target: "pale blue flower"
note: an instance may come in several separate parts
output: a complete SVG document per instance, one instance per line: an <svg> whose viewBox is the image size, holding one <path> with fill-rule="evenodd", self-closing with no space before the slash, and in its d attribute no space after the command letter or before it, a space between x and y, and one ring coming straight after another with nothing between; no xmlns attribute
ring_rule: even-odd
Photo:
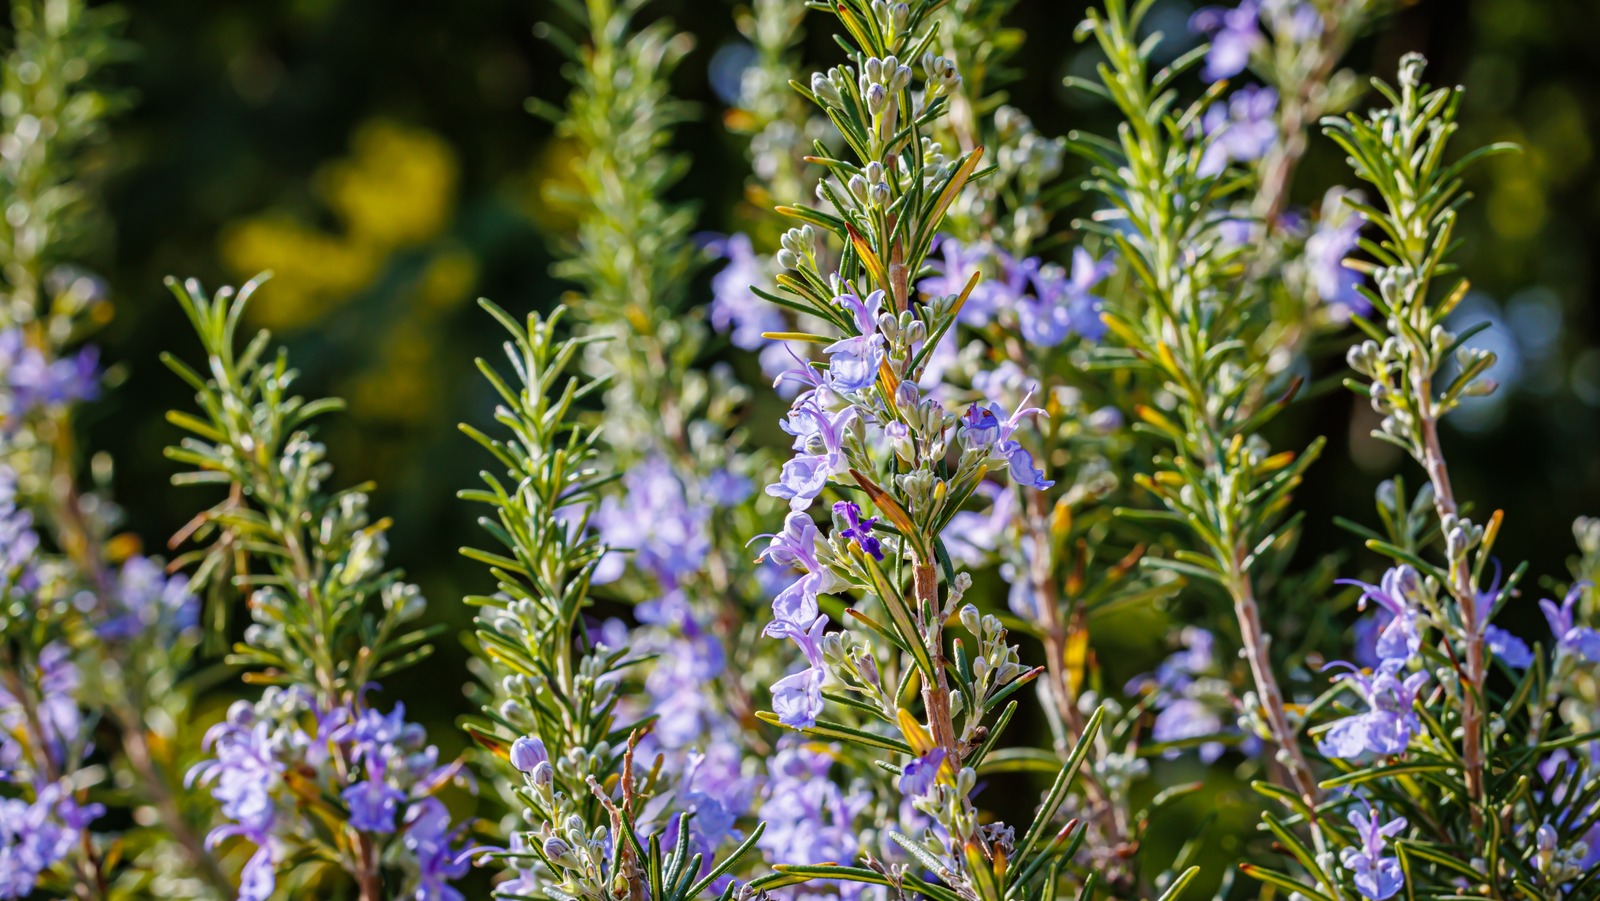
<svg viewBox="0 0 1600 901"><path fill-rule="evenodd" d="M1588 663L1600 662L1600 633L1591 627L1574 625L1574 609L1588 583L1579 583L1570 590L1559 607L1552 600L1542 599L1539 604L1557 641L1558 651L1572 654Z"/></svg>
<svg viewBox="0 0 1600 901"><path fill-rule="evenodd" d="M709 322L717 333L730 333L730 341L739 348L752 351L764 348L771 341L762 334L784 330L784 318L777 307L754 292L750 286L765 283L770 279L762 260L754 253L749 235L737 233L724 238L711 241L706 245L712 254L729 262L710 280L713 294L709 309Z"/></svg>
<svg viewBox="0 0 1600 901"><path fill-rule="evenodd" d="M1406 818L1398 817L1380 825L1377 812L1369 807L1366 811L1354 810L1349 814L1349 821L1356 829L1360 843L1358 847L1349 847L1342 850L1340 860L1345 869L1352 872L1357 890L1369 901L1383 901L1397 894L1404 885L1403 871L1397 858L1383 856L1390 838L1404 830L1407 824Z"/></svg>
<svg viewBox="0 0 1600 901"><path fill-rule="evenodd" d="M1246 69L1254 52L1265 43L1265 38L1260 29L1259 4L1254 0L1243 0L1237 8L1205 7L1195 12L1188 23L1192 31L1210 36L1211 41L1202 75L1209 82L1233 77Z"/></svg>
<svg viewBox="0 0 1600 901"><path fill-rule="evenodd" d="M1335 662L1328 666L1343 665L1351 670L1335 678L1349 681L1356 685L1370 709L1335 722L1317 744L1321 753L1330 758L1353 759L1368 754L1390 756L1404 753L1413 737L1422 730L1421 721L1414 708L1417 695L1429 679L1428 672L1413 672L1403 680L1390 668L1381 669L1370 677L1349 664Z"/></svg>
<svg viewBox="0 0 1600 901"><path fill-rule="evenodd" d="M1220 174L1230 162L1247 162L1260 159L1278 140L1278 126L1274 116L1279 96L1274 89L1248 85L1230 95L1226 103L1215 103L1207 110L1203 120L1203 128L1209 142L1198 166L1198 175L1208 177Z"/></svg>

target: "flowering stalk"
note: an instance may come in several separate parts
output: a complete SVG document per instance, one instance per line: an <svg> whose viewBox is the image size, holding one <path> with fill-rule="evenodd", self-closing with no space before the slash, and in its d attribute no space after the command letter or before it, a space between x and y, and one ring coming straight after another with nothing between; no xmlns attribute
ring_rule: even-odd
<svg viewBox="0 0 1600 901"><path fill-rule="evenodd" d="M1370 338L1350 351L1349 363L1366 381L1349 381L1384 418L1374 435L1406 450L1425 469L1445 548L1445 583L1457 612L1446 625L1461 657L1455 664L1460 680L1462 751L1472 821L1480 825L1485 814L1484 689L1488 674L1485 641L1489 617L1478 583L1500 525L1499 512L1482 526L1461 515L1439 439L1439 420L1466 398L1489 394L1497 384L1485 374L1494 363L1494 354L1464 346L1472 332L1457 336L1446 328L1445 319L1468 291L1463 279L1439 302L1429 299L1434 277L1449 270L1446 260L1462 194L1458 175L1476 158L1512 148L1508 145L1488 146L1446 166L1443 154L1454 129L1459 90L1427 90L1421 82L1424 59L1414 54L1402 59L1398 93L1379 87L1395 106L1364 119L1354 116L1326 120L1328 134L1347 152L1356 175L1372 184L1385 206L1382 210L1353 202L1358 213L1381 229L1379 241L1364 240L1361 246L1375 257L1376 292L1364 289L1380 319L1356 319ZM1440 372L1453 357L1457 368L1447 379Z"/></svg>
<svg viewBox="0 0 1600 901"><path fill-rule="evenodd" d="M99 86L101 72L117 55L122 14L114 7L87 9L79 2L13 4L11 43L4 60L0 192L10 213L0 225L0 477L15 530L7 538L13 561L8 592L21 607L5 612L4 721L20 728L4 756L16 768L0 781L33 786L34 807L11 806L0 828L9 838L0 856L27 862L6 869L2 897L24 894L75 846L76 896L93 898L170 873L198 892L227 890L227 882L194 831L172 774L174 748L181 748L190 694L183 680L198 641L197 601L180 579L167 580L157 562L140 555L134 535L117 533L122 516L109 495L109 460L96 458L92 486L80 478L84 460L76 441L75 414L82 403L98 398L101 386L97 349L81 342L111 316L103 283L73 262L76 251L95 233L97 184L88 162L121 100ZM91 747L85 728L100 715L113 726L117 740L102 742L117 780L133 787L134 818L161 828L129 831L132 847L145 847L120 868L107 860L87 827L104 805L85 801L105 776L82 764ZM59 795L55 816L39 793Z"/></svg>
<svg viewBox="0 0 1600 901"><path fill-rule="evenodd" d="M1148 404L1135 409L1143 429L1172 443L1174 451L1156 458L1156 473L1136 480L1167 507L1166 511L1125 510L1125 516L1191 529L1206 552L1179 550L1167 559L1146 558L1152 565L1219 585L1231 599L1265 726L1305 808L1315 807L1321 793L1303 754L1274 671L1251 570L1286 534L1283 512L1290 494L1320 449L1320 440L1302 454L1269 454L1257 430L1285 404L1266 397L1265 361L1248 352L1249 295L1237 291L1232 271L1245 249L1219 241L1225 205L1240 183L1203 165L1208 142L1190 137L1205 105L1177 106L1167 88L1177 76L1200 61L1198 52L1151 73L1146 48L1135 37L1139 17L1114 0L1085 22L1080 33L1094 36L1107 56L1097 92L1109 97L1127 120L1118 142L1084 137L1075 146L1096 165L1090 183L1112 207L1085 227L1103 234L1133 266L1135 305L1107 307L1106 322L1123 347L1102 352L1105 363L1139 371L1180 401L1174 418ZM1205 246L1212 252L1196 255L1187 249Z"/></svg>
<svg viewBox="0 0 1600 901"><path fill-rule="evenodd" d="M460 773L460 761L440 764L421 727L405 721L403 704L384 715L365 699L388 674L428 656L434 627L415 627L427 604L417 588L385 565L387 520L372 521L363 489L326 490L331 471L324 446L312 439L311 422L342 405L335 399L308 400L292 393L296 374L262 331L241 348L236 330L258 282L208 297L197 283L168 281L207 353L200 371L167 354L163 359L195 392L200 415L173 411L168 420L190 434L166 455L192 469L174 476L175 485L222 485L226 494L174 538L203 545L185 556L196 586L234 587L246 593L252 622L229 661L248 668L247 682L270 686L258 701L238 701L205 740L214 757L192 769L190 778L209 786L227 822L211 830L209 843L239 836L257 848L240 875L239 898L254 901L271 895L280 873L307 859L334 864L353 879L363 901L387 897L402 889L426 898L461 898L448 884L464 872L447 810L435 795ZM386 880L387 866L404 870L404 880Z"/></svg>
<svg viewBox="0 0 1600 901"><path fill-rule="evenodd" d="M936 3L846 3L831 7L849 38L850 61L795 87L829 115L850 153L814 157L828 172L816 193L827 209L792 204L779 210L806 223L785 235L774 302L818 319L843 337L791 332L770 337L817 343L829 359L825 367L800 366L784 376L802 389L784 422L798 452L766 491L789 502L791 512L764 555L803 574L775 598L768 634L793 640L807 666L773 685L774 711L763 718L823 739L900 754L898 788L926 824L888 835L915 864L909 871L863 854L863 867L790 863L757 886L823 878L896 885L935 897L998 899L1017 894L1053 896L1058 878L1085 836L1074 820L1061 830L1053 822L1100 726L1101 714L1090 717L1032 824L1020 838L1003 823L980 826L970 792L1016 706L1008 697L1044 671L1022 665L999 620L961 602L971 578L957 570L941 536L990 471L1005 469L1023 492L1051 487L1020 438L1023 422L1040 411L1021 398L1010 413L997 403L972 404L961 417L945 412L931 364L979 282L977 273L947 292L912 294L947 214L979 169L981 146L948 159L932 135L962 81L953 61L934 53ZM872 598L879 611L851 608L846 613L872 637L827 632L822 596L851 592ZM846 498L833 504L832 533L825 538L806 511L830 485ZM843 243L837 270L824 266L826 234ZM914 877L916 868L933 872L944 887ZM946 632L957 619L974 644ZM917 91L911 64L920 59L923 79ZM920 695L920 717L908 709Z"/></svg>
<svg viewBox="0 0 1600 901"><path fill-rule="evenodd" d="M587 524L609 549L590 579L602 599L632 604L638 624L624 640L620 621L605 624L611 647L627 646L644 664L637 669L644 690L621 699L619 718L652 722L633 748L640 761L653 761L660 788L649 818L633 824L643 835L664 827L663 841L673 843L678 813L691 813L688 836L708 871L719 848L744 838L735 823L747 816L754 799L753 766L771 751L755 717L754 677L768 664L756 658L758 626L748 612L759 602L762 581L745 548L762 521L755 507L773 503L755 495L739 414L748 395L725 364L704 368L705 324L682 309L697 253L688 231L693 215L665 197L687 162L666 149L684 109L668 92L668 77L692 42L664 21L636 28L637 4L594 3L578 17L571 92L562 126L586 151L571 171L583 192L567 199L578 217L580 238L554 272L573 281L574 334L582 338L585 370L606 386L597 464L620 476L601 491ZM713 326L729 325L714 305Z"/></svg>
<svg viewBox="0 0 1600 901"><path fill-rule="evenodd" d="M491 567L499 593L467 599L479 607L478 652L495 679L496 703L483 709L487 720L471 726L472 734L520 774L517 793L535 830L514 832L508 849L492 855L517 871L496 892L513 898L544 892L558 897L604 899L695 898L716 885L724 898L732 896L718 881L759 838L759 828L720 864L698 851L691 855L687 815L654 834L641 831L646 801L673 786L657 786L659 765L635 768L634 750L651 723L618 721L626 672L644 661L628 651L626 630L594 632L584 618L590 585L607 549L588 527L599 491L611 478L596 468L598 434L575 422L573 405L599 390L603 383L565 374L590 338L558 340L559 312L546 321L531 315L525 328L488 303L484 304L512 335L505 347L517 380L508 382L484 362L479 365L504 402L496 417L511 435L500 439L463 427L507 469L505 479L484 473L486 489L463 492L464 498L491 506L496 517L482 521L506 553L465 549L464 554Z"/></svg>
<svg viewBox="0 0 1600 901"><path fill-rule="evenodd" d="M1056 204L1052 182L1063 171L1064 139L1044 137L1020 110L1003 104L997 90L1009 73L1005 63L1022 39L1001 24L1013 5L1009 0L972 0L940 9L941 36L949 54L972 62L952 100L952 113L939 130L940 141L967 149L982 144L993 151L995 166L986 177L958 195L942 228L934 275L918 284L928 294L960 293L973 273L985 273L927 367L924 382L949 395L963 375L978 398L1014 406L1032 391L1049 412L1022 425L1029 444L1057 466L1057 484L1048 489L1006 489L984 482L980 495L993 498L989 513L961 512L952 519L945 537L957 561L974 566L998 557L1011 584L1010 611L1044 644L1046 669L1039 694L1062 760L1083 733L1092 702L1083 699L1094 676L1088 626L1089 611L1161 596L1179 583L1170 577L1154 584L1126 578L1140 551L1132 546L1112 552L1097 505L1107 502L1118 482L1107 457L1115 427L1103 412L1091 413L1086 404L1101 393L1082 370L1082 352L1102 336L1094 287L1111 272L1112 264L1075 247L1071 272L1034 254L1044 245ZM1133 890L1138 842L1123 786L1143 762L1112 745L1117 713L1111 708L1109 725L1095 737L1081 781L1094 832L1084 845L1114 893Z"/></svg>

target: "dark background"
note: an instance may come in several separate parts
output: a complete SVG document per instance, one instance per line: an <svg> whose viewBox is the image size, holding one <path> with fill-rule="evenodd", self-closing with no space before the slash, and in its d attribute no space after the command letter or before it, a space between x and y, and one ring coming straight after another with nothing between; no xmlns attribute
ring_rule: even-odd
<svg viewBox="0 0 1600 901"><path fill-rule="evenodd" d="M133 55L111 73L133 101L104 151L109 223L85 262L107 279L118 313L100 339L121 383L86 414L91 443L116 458L116 494L151 551L212 498L202 489L171 489L161 448L178 437L161 413L192 402L182 384L157 362L162 349L193 359L197 345L160 279L169 274L233 284L268 266L281 274L259 294L257 317L288 342L308 393L346 396L351 409L322 427L343 483L376 479L375 510L395 517L391 558L425 588L435 616L453 628L438 644L437 661L389 681L387 699L403 698L446 750L460 745L452 721L466 708L457 684L466 672L456 635L470 618L459 597L487 587L485 573L457 556L457 547L477 540L474 513L453 496L472 482L482 457L453 424L487 419L492 402L471 361L496 347L500 330L470 302L485 295L515 311L551 307L569 287L550 278L551 242L569 224L539 200L542 183L566 179L566 146L522 107L530 94L559 105L568 93L559 52L533 36L534 23L556 15L553 3L478 0L295 0L243 3L143 0L128 4ZM1461 495L1508 514L1500 549L1506 561L1531 560L1534 573L1564 576L1574 516L1600 512L1600 353L1592 307L1600 199L1593 154L1600 129L1600 66L1593 48L1600 8L1593 0L1436 0L1407 5L1360 42L1349 60L1359 71L1391 75L1400 53L1421 49L1432 59L1431 81L1466 85L1461 147L1512 139L1528 149L1475 170L1459 260L1476 287L1469 311L1492 319L1506 388L1446 430L1446 447ZM663 0L650 7L697 35L698 48L674 78L678 95L700 102L700 119L680 129L677 144L694 162L677 195L698 205L704 230L738 229L745 164L741 139L720 127L725 105L710 87L708 61L734 39L731 3ZM1309 554L1353 544L1329 522L1336 513L1371 522L1370 494L1381 477L1407 465L1364 436L1372 424L1348 394L1339 391L1304 404L1278 428L1274 444L1290 448L1325 433L1331 445L1302 492ZM1061 87L1061 76L1092 64L1095 52L1071 41L1082 3L1022 0L1011 22L1027 31L1011 98L1048 134L1107 127L1106 109ZM1330 143L1318 137L1298 183L1300 203L1348 177ZM1163 0L1153 18L1182 41L1189 3ZM838 59L818 17L810 18L809 61L830 64ZM1538 635L1527 597L1506 621L1527 636ZM1111 681L1150 667L1156 648ZM1376 563L1360 554L1349 574ZM691 296L707 298L704 272Z"/></svg>

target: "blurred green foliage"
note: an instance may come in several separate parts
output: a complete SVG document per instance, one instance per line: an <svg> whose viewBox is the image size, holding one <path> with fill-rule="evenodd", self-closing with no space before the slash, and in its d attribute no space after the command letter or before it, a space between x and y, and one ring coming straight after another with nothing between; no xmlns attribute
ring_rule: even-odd
<svg viewBox="0 0 1600 901"><path fill-rule="evenodd" d="M192 354L180 311L160 286L164 274L192 274L211 284L236 282L265 267L278 273L253 306L254 315L288 342L309 393L346 396L351 412L322 434L346 478L378 480L373 508L396 519L391 558L418 581L455 634L469 621L457 598L486 586L456 550L476 528L454 491L473 482L478 459L452 423L485 420L493 402L470 362L500 341L496 328L467 301L487 295L514 312L552 307L569 287L550 276L550 244L571 222L540 199L547 182L569 180L570 150L522 107L527 96L561 102L560 55L534 35L536 22L558 14L551 0L436 3L419 0L261 0L251 3L143 0L128 5L134 56L113 74L131 94L132 110L115 124L110 146L109 227L87 260L107 281L118 315L102 338L121 383L86 413L91 443L116 459L116 493L152 552L193 514L198 498L167 488L171 467L158 451L176 437L161 411L187 404L187 389L156 363L159 350ZM1403 51L1425 51L1433 78L1466 85L1462 146L1512 139L1527 148L1473 171L1470 187L1482 199L1465 213L1463 268L1476 287L1465 314L1493 318L1492 342L1507 389L1475 408L1446 439L1460 492L1506 509L1506 562L1529 558L1535 572L1563 573L1575 515L1600 513L1600 317L1593 313L1600 234L1600 184L1594 160L1600 133L1599 5L1592 0L1418 0L1358 45L1352 61L1362 71L1390 72ZM739 56L731 2L664 0L651 6L697 36L698 46L676 75L677 95L697 103L700 115L676 139L694 164L676 194L696 204L703 230L734 231L756 217L743 198L743 138L724 127L723 68ZM1330 522L1334 514L1360 515L1396 451L1367 437L1375 415L1345 391L1308 399L1274 426L1273 444L1296 447L1323 433L1330 445L1298 496L1309 512L1302 553L1308 563L1352 542ZM1088 67L1094 51L1068 40L1083 6L1075 0L1024 0L1012 23L1026 36L1010 98L1048 135L1086 126L1103 132L1110 110L1068 94L1060 78ZM459 746L466 654L447 636L432 663L392 680L385 694L402 699L447 752ZM1149 669L1162 649L1143 639L1153 617L1136 614L1099 632L1112 679ZM1309 203L1344 169L1331 143L1317 138L1299 183ZM1183 36L1190 3L1162 0L1151 19L1171 36ZM807 60L832 64L838 53L819 32L808 37ZM1505 624L1535 634L1532 598L1508 611ZM1318 361L1324 374L1343 373L1341 353ZM1346 576L1377 565L1365 556L1344 562ZM688 296L709 299L704 272ZM735 359L744 374L759 379L751 359ZM759 430L777 410L758 408Z"/></svg>

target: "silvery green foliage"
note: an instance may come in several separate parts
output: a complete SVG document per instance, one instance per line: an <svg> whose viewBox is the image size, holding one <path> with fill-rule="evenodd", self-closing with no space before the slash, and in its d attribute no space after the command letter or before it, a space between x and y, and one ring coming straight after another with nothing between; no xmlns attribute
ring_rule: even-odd
<svg viewBox="0 0 1600 901"><path fill-rule="evenodd" d="M461 762L441 762L420 726L406 722L403 703L383 712L367 699L388 675L429 655L434 628L417 627L426 599L386 562L388 519L373 519L363 488L333 489L326 448L313 436L314 420L343 406L337 399L309 400L295 393L296 373L264 331L241 343L238 328L258 281L208 296L197 282L168 282L198 335L206 361L197 369L168 354L164 362L194 390L198 414L174 411L168 419L188 434L166 454L188 470L172 477L175 485L218 486L221 496L179 536L200 546L180 561L194 566L193 583L219 602L246 605L251 620L228 660L247 670L249 683L269 686L256 700L238 700L205 737L207 758L190 769L189 784L207 790L219 806L207 846L235 839L252 853L239 872L237 895L243 901L265 901L281 880L315 879L325 867L343 871L365 901L403 893L449 898L449 883L466 871L459 844L461 831L436 795L459 775Z"/></svg>
<svg viewBox="0 0 1600 901"><path fill-rule="evenodd" d="M613 637L594 633L584 618L591 581L607 549L588 527L600 489L610 480L597 466L597 434L574 421L575 407L602 384L566 373L587 340L557 339L557 319L530 318L525 328L489 305L512 336L506 347L515 381L506 381L487 364L479 364L504 401L496 417L510 435L502 439L471 432L507 470L505 479L484 473L486 489L463 493L466 499L490 505L496 515L482 522L503 550L465 552L489 566L498 583L498 594L468 599L479 606L478 653L494 683L496 702L471 730L481 743L495 749L517 775L516 797L525 807L521 817L532 830L514 827L505 848L488 855L514 872L495 892L502 897L543 897L621 901L649 896L687 901L717 886L726 899L734 889L721 878L760 838L759 828L719 863L691 847L688 810L669 819L645 809L652 796L674 787L658 785L659 762L635 767L635 749L650 727L619 712L629 671L646 662ZM641 824L653 815L652 830Z"/></svg>
<svg viewBox="0 0 1600 901"><path fill-rule="evenodd" d="M819 333L784 336L823 345L826 366L799 365L783 377L801 388L784 423L797 453L766 492L789 501L791 511L763 555L801 574L773 600L768 635L791 640L803 654L803 668L772 685L774 710L761 718L840 745L840 759L871 792L857 866L800 857L751 885L774 888L802 880L854 883L941 899L1055 898L1087 836L1078 821L1055 822L1104 718L1095 710L1063 748L1054 786L1026 827L982 820L971 794L983 770L1017 758L999 750L1004 728L1018 708L1013 696L1045 670L1024 665L1001 620L962 602L971 582L946 548L946 528L993 471L1004 472L1024 495L1052 487L1020 440L1025 422L1040 414L1024 392L1005 403L974 402L962 416L947 411L936 358L944 341L951 341L964 304L989 302L973 293L980 280L947 264L944 290L915 290L951 209L983 210L962 200L983 159L958 60L940 54L937 3L859 3L825 7L840 21L849 60L796 86L833 121L848 152L816 152L827 173L817 188L818 206L794 204L779 209L804 223L784 236L774 301L819 323ZM831 535L813 523L807 510L825 489L846 497L833 505ZM860 599L843 631L827 631L831 597ZM970 119L946 131L944 118L959 100ZM1175 892L1194 874L1186 872L1171 884ZM955 131L952 147L935 139Z"/></svg>
<svg viewBox="0 0 1600 901"><path fill-rule="evenodd" d="M196 806L183 796L181 767L199 736L189 712L193 694L185 680L200 642L199 604L182 577L168 577L159 561L144 556L110 493L112 461L78 445L76 415L103 391L98 349L86 342L111 315L105 284L80 264L99 233L98 170L95 162L121 98L104 90L105 69L119 57L122 14L115 8L57 0L13 3L0 77L0 204L8 212L0 226L0 522L0 730L0 898L48 894L96 899L137 896L204 897L229 887L200 836Z"/></svg>
<svg viewBox="0 0 1600 901"><path fill-rule="evenodd" d="M750 802L738 723L754 706L747 693L755 628L745 612L757 582L743 545L758 522L746 508L752 496L735 415L746 394L725 369L695 369L706 334L702 322L681 313L684 280L696 256L685 211L663 200L683 164L665 149L683 109L666 91L666 79L690 43L664 22L633 30L634 5L598 3L577 15L570 94L561 124L583 152L572 173L587 192L573 204L580 236L555 271L580 287L572 302L575 338L558 340L553 319L519 326L497 313L514 337L507 347L518 381L507 383L484 367L506 403L497 417L515 436L506 442L473 433L509 467L507 485L523 486L514 496L490 477L490 491L468 495L499 507L496 535L512 555L470 553L495 568L502 594L481 599L480 650L496 695L483 743L505 747L516 772L514 804L533 831L511 823L504 857L515 873L496 888L500 896L685 898L732 891L727 872L760 837L732 829ZM639 628L584 620L593 590L636 605ZM580 423L578 406L591 392L604 395L599 427ZM579 354L591 379L570 378L563 373Z"/></svg>

